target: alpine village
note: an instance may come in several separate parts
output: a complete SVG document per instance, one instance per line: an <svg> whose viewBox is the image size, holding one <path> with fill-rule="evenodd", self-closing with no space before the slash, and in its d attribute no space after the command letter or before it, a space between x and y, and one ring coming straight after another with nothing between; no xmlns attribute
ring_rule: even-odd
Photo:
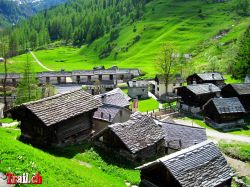
<svg viewBox="0 0 250 187"><path fill-rule="evenodd" d="M0 0L0 187L29 186L64 187L245 187L250 187L250 0Z"/></svg>

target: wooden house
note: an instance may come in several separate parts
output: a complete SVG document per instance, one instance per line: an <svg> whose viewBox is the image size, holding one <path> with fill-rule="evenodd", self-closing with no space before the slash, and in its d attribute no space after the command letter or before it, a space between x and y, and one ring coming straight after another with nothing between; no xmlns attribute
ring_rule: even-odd
<svg viewBox="0 0 250 187"><path fill-rule="evenodd" d="M201 143L171 154L139 167L141 179L140 187L227 187L231 186L232 180L234 173L233 171L220 151L212 141L205 141Z"/></svg>
<svg viewBox="0 0 250 187"><path fill-rule="evenodd" d="M180 109L178 110L194 113L200 113L202 109L202 107L206 102L212 98L216 97L220 97L220 95L221 89L213 84L191 84L193 85L189 85L178 88L177 94L182 98L177 101L177 107Z"/></svg>
<svg viewBox="0 0 250 187"><path fill-rule="evenodd" d="M247 112L249 113L250 111L250 84L246 83L248 84L241 83L243 84L229 84L222 88L222 96L227 98L232 97L238 97L240 101L244 107Z"/></svg>
<svg viewBox="0 0 250 187"><path fill-rule="evenodd" d="M96 140L96 144L102 147L106 150L116 154L118 154L127 159L137 163L140 163L158 156L164 155L164 148L165 150L164 143L165 143L164 138L164 134L161 128L155 123L153 119L149 117L138 112L132 114L130 119L126 122L122 123L117 123L109 126L97 134L94 138Z"/></svg>
<svg viewBox="0 0 250 187"><path fill-rule="evenodd" d="M209 73L196 73L187 77L187 83L188 85L193 84L198 84L211 83L221 88L222 87L225 85L224 80L225 80L221 73L213 72Z"/></svg>
<svg viewBox="0 0 250 187"><path fill-rule="evenodd" d="M156 75L155 80L151 82L151 92L160 100L164 102L169 100L169 97L176 99L177 97L176 88L181 87L185 81L184 80L180 75L176 74L176 75L170 77L169 83L168 86L167 90L166 88L166 80L160 75Z"/></svg>
<svg viewBox="0 0 250 187"><path fill-rule="evenodd" d="M97 133L99 132L110 125L116 123L122 123L128 121L132 112L128 109L123 107L113 105L105 104L101 106L100 106L96 112L94 113L93 120L93 130Z"/></svg>
<svg viewBox="0 0 250 187"><path fill-rule="evenodd" d="M159 121L157 123L161 126L165 134L165 148L166 146L165 152L166 154L170 154L177 151L188 148L189 147L207 140L206 129L204 128L190 126L179 124L167 122L163 122Z"/></svg>
<svg viewBox="0 0 250 187"><path fill-rule="evenodd" d="M148 98L148 81L138 80L130 80L132 81L128 81L128 93L129 97L133 98L134 99L144 99Z"/></svg>
<svg viewBox="0 0 250 187"><path fill-rule="evenodd" d="M60 94L40 100L23 104L19 106L15 107L9 111L14 119L21 121L21 126L20 126L22 134L21 133L22 138L27 139L34 144L41 145L62 144L76 142L80 141L88 137L92 132L92 117L97 108L102 105L100 101L88 93L81 90L76 90L76 91Z"/></svg>
<svg viewBox="0 0 250 187"><path fill-rule="evenodd" d="M240 101L237 97L232 97L234 98L214 98L208 101L203 107L203 115L204 113L206 123L215 128L220 129L225 131L233 129L237 129L240 128L245 125L244 119L243 118L246 111Z"/></svg>

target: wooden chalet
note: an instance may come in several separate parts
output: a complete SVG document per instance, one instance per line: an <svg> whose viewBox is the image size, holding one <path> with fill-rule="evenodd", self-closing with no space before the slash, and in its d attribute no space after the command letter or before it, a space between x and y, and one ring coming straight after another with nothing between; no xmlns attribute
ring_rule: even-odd
<svg viewBox="0 0 250 187"><path fill-rule="evenodd" d="M23 104L14 108L9 111L14 119L21 121L21 126L22 138L28 139L33 144L41 145L62 144L76 142L80 141L88 137L92 132L92 117L97 108L102 105L100 101L88 93L81 90L76 90L76 91L60 94L40 100Z"/></svg>
<svg viewBox="0 0 250 187"><path fill-rule="evenodd" d="M193 113L200 113L202 109L202 107L206 102L212 98L221 96L220 95L221 89L213 84L209 83L207 84L194 84L181 87L179 87L177 93L181 98L182 99L178 99L177 104L177 108L178 106L179 110L188 112Z"/></svg>
<svg viewBox="0 0 250 187"><path fill-rule="evenodd" d="M196 73L191 75L187 77L187 83L188 85L193 84L198 84L211 83L221 88L222 87L225 85L224 80L225 80L221 73L216 72L213 72L209 73Z"/></svg>
<svg viewBox="0 0 250 187"><path fill-rule="evenodd" d="M133 81L128 81L128 93L129 97L133 98L134 99L144 99L148 98L148 81L140 80L131 80Z"/></svg>
<svg viewBox="0 0 250 187"><path fill-rule="evenodd" d="M229 84L222 88L222 96L227 98L232 97L238 97L240 101L244 107L247 112L250 113L250 83L244 83L240 84Z"/></svg>
<svg viewBox="0 0 250 187"><path fill-rule="evenodd" d="M96 134L102 130L112 124L117 123L122 123L128 121L132 112L128 109L123 107L107 104L103 104L105 105L100 106L96 112L94 113L93 120L93 124L94 124L93 128Z"/></svg>
<svg viewBox="0 0 250 187"><path fill-rule="evenodd" d="M165 134L165 148L166 146L165 152L166 154L170 154L179 150L187 148L207 140L206 129L199 127L195 127L179 124L167 122L163 122L159 121L156 123L159 124L162 128Z"/></svg>
<svg viewBox="0 0 250 187"><path fill-rule="evenodd" d="M125 158L134 162L139 163L143 162L147 160L155 157L164 155L164 148L165 150L164 143L165 143L164 138L164 133L161 128L155 123L153 119L149 117L138 112L132 114L130 119L126 122L122 123L117 123L109 126L99 133L94 137L96 144L100 146L106 150L120 155Z"/></svg>
<svg viewBox="0 0 250 187"><path fill-rule="evenodd" d="M244 120L243 118L246 111L245 110L243 106L237 97L232 97L234 98L214 98L208 101L203 107L203 115L204 113L206 123L215 128L220 129L226 131L228 130L242 128L245 124Z"/></svg>
<svg viewBox="0 0 250 187"><path fill-rule="evenodd" d="M231 186L232 180L234 173L228 164L226 160L220 151L212 141L205 141L201 143L182 150L166 156L156 160L155 162L148 163L136 169L140 169L141 180L140 187L227 187Z"/></svg>

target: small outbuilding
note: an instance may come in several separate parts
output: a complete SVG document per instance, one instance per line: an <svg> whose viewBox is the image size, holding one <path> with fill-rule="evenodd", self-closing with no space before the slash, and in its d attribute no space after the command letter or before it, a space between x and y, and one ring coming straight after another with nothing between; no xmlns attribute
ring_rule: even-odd
<svg viewBox="0 0 250 187"><path fill-rule="evenodd" d="M93 120L93 124L94 124L93 128L95 132L95 134L99 132L110 125L116 123L122 123L129 120L132 112L128 109L123 107L113 105L105 104L101 106L100 106L96 112L94 113Z"/></svg>
<svg viewBox="0 0 250 187"><path fill-rule="evenodd" d="M21 137L36 145L40 145L44 146L54 144L63 144L77 142L87 138L91 135L93 122L92 117L97 108L102 105L100 101L88 93L81 90L76 90L76 91L60 94L33 102L25 103L19 106L15 107L9 111L12 117L13 118L21 121Z"/></svg>
<svg viewBox="0 0 250 187"><path fill-rule="evenodd" d="M111 152L114 154L118 154L129 160L130 160L136 163L140 163L150 159L164 155L165 148L164 143L165 143L164 138L164 133L159 125L156 124L152 118L146 115L137 112L130 116L132 117L127 122L121 123L117 123L109 126L100 132L94 137L96 144L102 147L106 150Z"/></svg>
<svg viewBox="0 0 250 187"><path fill-rule="evenodd" d="M178 90L177 92L181 99L180 98L177 102L177 106L179 109L179 110L188 112L193 113L200 113L202 109L202 107L206 102L212 98L216 97L220 97L221 89L215 85L210 83L206 84L194 84L185 86L178 88Z"/></svg>
<svg viewBox="0 0 250 187"><path fill-rule="evenodd" d="M165 133L165 141L166 151L165 149L166 154L170 154L177 151L187 148L207 140L206 130L205 128L189 126L181 124L172 123L166 122L158 122L158 123L162 128Z"/></svg>
<svg viewBox="0 0 250 187"><path fill-rule="evenodd" d="M222 96L227 98L234 97L238 97L240 101L244 107L247 112L249 113L250 111L250 83L242 83L240 84L229 84L222 88Z"/></svg>
<svg viewBox="0 0 250 187"><path fill-rule="evenodd" d="M193 84L198 84L211 83L221 88L222 87L225 85L225 80L221 73L215 72L211 72L207 73L196 73L189 76L188 75L187 82L188 85Z"/></svg>
<svg viewBox="0 0 250 187"><path fill-rule="evenodd" d="M148 81L140 80L131 80L133 81L128 81L128 96L134 99L144 99L148 98Z"/></svg>
<svg viewBox="0 0 250 187"><path fill-rule="evenodd" d="M214 128L226 131L234 129L238 129L243 127L245 124L243 117L246 112L243 106L240 101L237 97L232 97L234 98L214 98L208 101L203 107L203 115L204 113L206 123L213 127Z"/></svg>
<svg viewBox="0 0 250 187"><path fill-rule="evenodd" d="M212 141L205 141L201 143L182 150L166 156L156 160L156 161L149 163L137 168L141 170L141 180L140 187L227 187L231 186L232 180L234 173L233 171L220 151Z"/></svg>

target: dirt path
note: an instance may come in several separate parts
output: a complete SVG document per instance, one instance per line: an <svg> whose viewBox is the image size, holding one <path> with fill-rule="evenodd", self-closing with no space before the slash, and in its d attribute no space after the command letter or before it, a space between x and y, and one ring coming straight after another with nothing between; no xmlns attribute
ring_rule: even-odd
<svg viewBox="0 0 250 187"><path fill-rule="evenodd" d="M206 128L207 136L208 136L213 138L217 140L226 140L235 141L239 141L247 143L250 143L250 137L241 135L237 135L226 133L219 132L215 130L207 129ZM178 119L174 119L175 122L178 123L190 126L194 125L192 126L200 127L199 125L194 122L187 120Z"/></svg>
<svg viewBox="0 0 250 187"><path fill-rule="evenodd" d="M224 155L229 164L236 170L239 176L246 176L250 177L250 164L246 163L236 159L234 159L225 155Z"/></svg>
<svg viewBox="0 0 250 187"><path fill-rule="evenodd" d="M39 65L43 68L49 71L55 71L53 70L48 68L41 63L32 51L30 51L30 53L34 59L38 64Z"/></svg>

